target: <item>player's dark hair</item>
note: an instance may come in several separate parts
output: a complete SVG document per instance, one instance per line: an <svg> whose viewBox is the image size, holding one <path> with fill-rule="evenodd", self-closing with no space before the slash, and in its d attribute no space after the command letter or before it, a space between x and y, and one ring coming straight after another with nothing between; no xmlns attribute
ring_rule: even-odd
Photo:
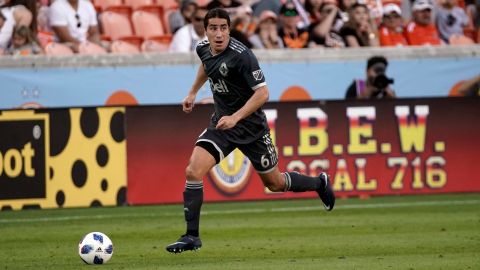
<svg viewBox="0 0 480 270"><path fill-rule="evenodd" d="M214 18L226 19L228 27L230 28L230 17L228 13L228 12L223 9L219 8L215 8L208 11L204 19L204 25L205 29L206 29L208 25L209 19Z"/></svg>

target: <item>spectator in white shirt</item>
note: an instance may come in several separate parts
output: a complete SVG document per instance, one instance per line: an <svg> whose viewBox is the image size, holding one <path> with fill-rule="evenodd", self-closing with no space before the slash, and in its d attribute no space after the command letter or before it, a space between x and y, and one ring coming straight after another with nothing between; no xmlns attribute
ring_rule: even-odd
<svg viewBox="0 0 480 270"><path fill-rule="evenodd" d="M58 42L65 43L70 46L76 52L78 52L79 45L84 42L89 41L101 45L100 34L98 26L97 15L93 4L87 0L56 0L51 5L49 11L49 18L50 24Z"/></svg>
<svg viewBox="0 0 480 270"><path fill-rule="evenodd" d="M9 46L13 32L15 27L23 25L30 28L35 35L36 33L36 23L37 22L33 23L33 18L36 13L35 4L34 0L25 1L15 0L4 0L2 4L0 4L0 11L5 19L4 20L3 25L0 26L0 48L5 49ZM28 9L31 8L32 10Z"/></svg>
<svg viewBox="0 0 480 270"><path fill-rule="evenodd" d="M174 35L171 43L169 49L170 52L193 52L200 41L206 39L205 31L203 23L207 10L200 7L195 10L196 11L192 14L191 23L185 25L178 30Z"/></svg>

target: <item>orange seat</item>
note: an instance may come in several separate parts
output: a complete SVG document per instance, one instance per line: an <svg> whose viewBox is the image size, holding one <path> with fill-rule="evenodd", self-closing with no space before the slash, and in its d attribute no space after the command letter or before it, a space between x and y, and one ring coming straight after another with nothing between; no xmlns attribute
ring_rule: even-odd
<svg viewBox="0 0 480 270"><path fill-rule="evenodd" d="M123 1L121 0L95 0L94 3L94 5L99 7L103 10L105 10L110 7L115 6L119 6L123 5Z"/></svg>
<svg viewBox="0 0 480 270"><path fill-rule="evenodd" d="M79 54L88 55L92 55L107 54L107 51L101 46L97 44L93 43L87 41L79 45Z"/></svg>
<svg viewBox="0 0 480 270"><path fill-rule="evenodd" d="M141 46L141 51L144 52L168 52L171 40L171 38L167 39L163 39L165 40L157 39L153 39L144 41Z"/></svg>
<svg viewBox="0 0 480 270"><path fill-rule="evenodd" d="M176 1L174 0L157 0L157 3L163 7L163 9L179 8L178 7L178 5Z"/></svg>
<svg viewBox="0 0 480 270"><path fill-rule="evenodd" d="M73 55L74 53L71 48L65 45L60 43L50 42L45 47L45 53L46 55L59 56L64 56Z"/></svg>
<svg viewBox="0 0 480 270"><path fill-rule="evenodd" d="M151 6L156 5L156 2L153 0L124 0L125 4L125 5L129 6L134 10L144 6Z"/></svg>
<svg viewBox="0 0 480 270"><path fill-rule="evenodd" d="M165 9L163 15L163 23L165 27L166 32L169 34L171 34L172 33L170 25L169 18L171 14L177 11L177 9Z"/></svg>
<svg viewBox="0 0 480 270"><path fill-rule="evenodd" d="M197 0L198 5L201 7L205 7L211 0Z"/></svg>
<svg viewBox="0 0 480 270"><path fill-rule="evenodd" d="M105 35L110 36L111 40L115 40L119 39L123 37L133 36L134 35L131 23L128 17L123 14L111 11L105 11L100 14L100 21L102 25L103 29Z"/></svg>
<svg viewBox="0 0 480 270"><path fill-rule="evenodd" d="M114 41L111 45L111 49L112 53L132 54L136 54L141 52L140 51L138 47L130 43L124 41L118 40L116 41Z"/></svg>
<svg viewBox="0 0 480 270"><path fill-rule="evenodd" d="M145 10L138 10L133 12L132 16L132 20L133 26L137 35L142 37L146 39L156 36L160 36L166 33L160 16L157 13L144 11Z"/></svg>

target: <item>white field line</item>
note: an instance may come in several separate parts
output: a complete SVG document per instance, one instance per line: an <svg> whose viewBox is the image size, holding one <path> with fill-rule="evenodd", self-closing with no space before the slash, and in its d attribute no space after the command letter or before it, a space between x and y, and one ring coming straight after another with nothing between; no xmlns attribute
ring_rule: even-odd
<svg viewBox="0 0 480 270"><path fill-rule="evenodd" d="M175 216L183 216L183 212L179 210L180 211L173 213L164 213L160 214L152 213L145 213L137 214L133 213L129 214L106 214L65 216L57 217L20 218L6 219L0 219L0 224L12 223L35 222L66 221L93 219L120 218L137 217L152 217ZM412 202L386 203L377 203L353 204L339 205L335 207L335 210L342 209L370 209L393 208L428 206L464 205L480 204L480 200L458 200L454 201L434 201ZM202 215L242 214L255 213L295 212L316 211L323 210L323 206L317 206L293 207L273 208L255 208L239 209L202 211Z"/></svg>

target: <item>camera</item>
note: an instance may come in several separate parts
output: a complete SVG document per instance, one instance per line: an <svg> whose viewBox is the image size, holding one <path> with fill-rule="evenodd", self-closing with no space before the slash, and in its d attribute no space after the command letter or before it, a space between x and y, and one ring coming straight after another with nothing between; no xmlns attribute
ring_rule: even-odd
<svg viewBox="0 0 480 270"><path fill-rule="evenodd" d="M385 75L385 67L379 66L374 69L376 75L373 79L372 85L373 84L377 89L382 90L384 90L389 84L393 84L394 83L394 79L390 78Z"/></svg>

